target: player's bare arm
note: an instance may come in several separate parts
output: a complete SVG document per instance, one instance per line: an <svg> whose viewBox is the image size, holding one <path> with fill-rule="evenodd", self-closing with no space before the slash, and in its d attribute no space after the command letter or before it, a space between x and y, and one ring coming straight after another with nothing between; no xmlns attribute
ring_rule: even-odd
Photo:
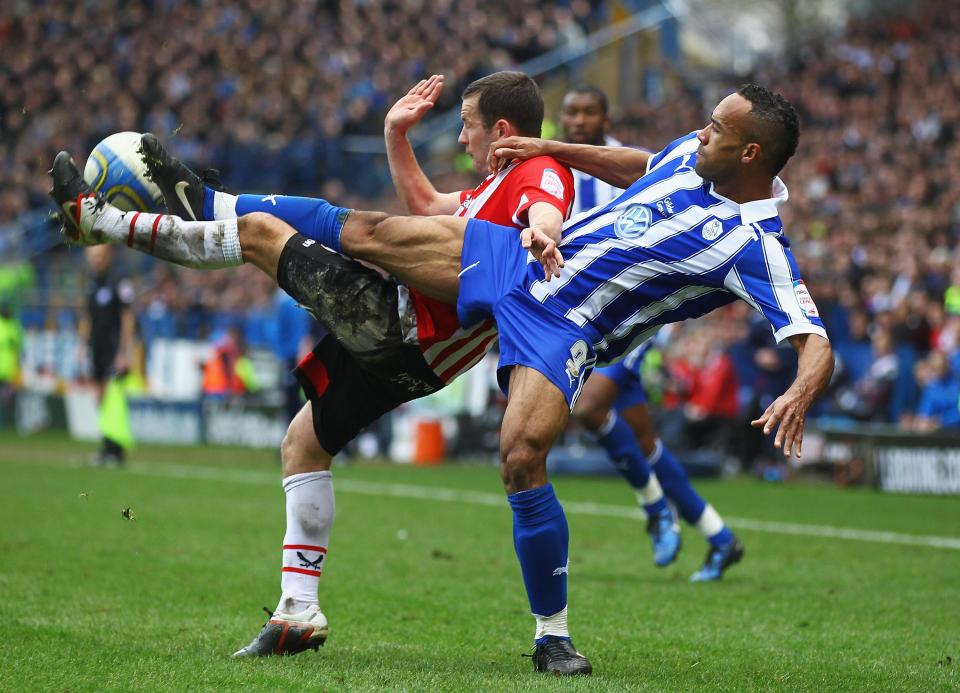
<svg viewBox="0 0 960 693"><path fill-rule="evenodd" d="M615 147L574 144L538 138L514 137L500 138L491 144L489 162L492 170L497 170L507 162L513 159L525 160L538 156L551 156L561 163L584 172L616 187L627 188L646 173L646 167L651 153L627 147Z"/></svg>
<svg viewBox="0 0 960 693"><path fill-rule="evenodd" d="M442 75L433 75L421 81L393 105L385 119L384 135L389 166L394 186L409 213L419 215L431 215L452 214L459 206L459 193L439 193L424 173L418 162L407 136L408 130L418 124L429 110L433 108L442 90L444 79Z"/></svg>
<svg viewBox="0 0 960 693"><path fill-rule="evenodd" d="M560 277L560 270L564 265L562 256L557 246L561 238L563 219L563 215L554 205L544 202L535 202L528 211L528 217L529 227L521 231L521 243L523 247L531 252L544 267L545 278L548 282L553 277Z"/></svg>
<svg viewBox="0 0 960 693"><path fill-rule="evenodd" d="M806 412L820 394L824 391L833 373L834 361L832 350L828 340L818 334L799 334L788 338L799 356L797 377L785 393L772 402L761 417L751 422L752 427L762 428L765 435L769 434L779 425L774 442L775 447L782 449L785 456L789 457L795 448L797 458L801 457L801 448Z"/></svg>

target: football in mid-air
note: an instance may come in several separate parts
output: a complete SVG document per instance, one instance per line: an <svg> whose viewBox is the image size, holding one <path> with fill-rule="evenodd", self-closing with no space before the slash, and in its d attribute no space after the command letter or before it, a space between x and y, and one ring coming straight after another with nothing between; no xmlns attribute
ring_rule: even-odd
<svg viewBox="0 0 960 693"><path fill-rule="evenodd" d="M151 211L162 205L162 195L158 187L147 178L147 170L138 151L140 147L141 133L128 131L110 135L97 144L88 157L83 173L84 180L93 188L104 193L111 204L124 211Z"/></svg>

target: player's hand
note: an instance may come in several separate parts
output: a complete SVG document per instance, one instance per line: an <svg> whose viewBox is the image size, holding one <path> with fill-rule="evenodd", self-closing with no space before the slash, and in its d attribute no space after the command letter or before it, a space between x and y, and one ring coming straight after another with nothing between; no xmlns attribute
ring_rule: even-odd
<svg viewBox="0 0 960 693"><path fill-rule="evenodd" d="M392 106L385 119L385 132L405 135L408 130L419 122L427 111L431 109L436 103L442 90L444 79L443 75L435 74L426 79L422 80Z"/></svg>
<svg viewBox="0 0 960 693"><path fill-rule="evenodd" d="M550 141L536 138L512 136L495 140L491 145L488 157L488 165L491 172L497 172L513 159L524 160L547 154L547 149Z"/></svg>
<svg viewBox="0 0 960 693"><path fill-rule="evenodd" d="M555 241L537 227L530 227L523 230L520 237L522 247L530 251L534 256L544 267L545 279L548 283L554 277L560 278L560 270L564 265L564 261Z"/></svg>
<svg viewBox="0 0 960 693"><path fill-rule="evenodd" d="M769 405L761 417L751 422L752 427L762 428L764 435L769 435L779 423L774 442L774 446L782 449L785 457L790 457L791 453L795 451L796 457L800 459L806 412L812 402L800 393L789 390Z"/></svg>

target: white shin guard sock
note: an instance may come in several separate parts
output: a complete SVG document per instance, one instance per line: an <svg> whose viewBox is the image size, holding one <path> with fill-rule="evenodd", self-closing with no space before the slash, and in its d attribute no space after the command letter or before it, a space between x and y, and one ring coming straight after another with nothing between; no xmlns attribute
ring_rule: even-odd
<svg viewBox="0 0 960 693"><path fill-rule="evenodd" d="M208 221L192 222L171 215L134 212L122 212L108 204L99 209L85 207L80 223L90 230L91 237L99 241L114 244L121 244L183 266L204 269L214 269L243 264L237 220Z"/></svg>
<svg viewBox="0 0 960 693"><path fill-rule="evenodd" d="M283 542L283 557L281 577L281 597L277 608L278 612L290 614L299 613L309 606L318 604L318 585L327 552L327 547L335 513L335 504L331 471L321 471L291 475L282 480L286 498L286 531Z"/></svg>
<svg viewBox="0 0 960 693"><path fill-rule="evenodd" d="M537 640L548 635L563 637L569 637L567 618L567 607L565 606L562 610L551 616L542 616L534 614L537 623L536 627L535 638Z"/></svg>

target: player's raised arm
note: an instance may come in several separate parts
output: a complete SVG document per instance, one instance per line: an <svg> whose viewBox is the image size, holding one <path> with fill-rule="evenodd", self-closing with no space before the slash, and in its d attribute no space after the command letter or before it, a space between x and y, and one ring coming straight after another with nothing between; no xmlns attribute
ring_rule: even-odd
<svg viewBox="0 0 960 693"><path fill-rule="evenodd" d="M459 193L439 193L421 169L407 135L408 130L418 123L435 104L443 87L443 75L433 75L427 79L422 80L392 106L385 119L384 135L389 166L394 187L409 213L417 215L433 215L452 214L460 204Z"/></svg>
<svg viewBox="0 0 960 693"><path fill-rule="evenodd" d="M491 146L489 161L492 170L496 170L512 159L526 160L538 156L551 156L561 163L584 172L618 188L627 188L646 173L647 162L651 156L649 152L625 147L598 146L581 144L574 144L537 138L515 137L506 137L493 142Z"/></svg>
<svg viewBox="0 0 960 693"><path fill-rule="evenodd" d="M788 339L799 355L797 377L785 393L772 402L763 414L750 425L762 429L765 435L770 433L779 425L774 441L775 447L782 448L784 455L789 457L793 451L800 457L806 412L828 384L834 369L834 359L829 341L818 334L808 333L792 335Z"/></svg>

